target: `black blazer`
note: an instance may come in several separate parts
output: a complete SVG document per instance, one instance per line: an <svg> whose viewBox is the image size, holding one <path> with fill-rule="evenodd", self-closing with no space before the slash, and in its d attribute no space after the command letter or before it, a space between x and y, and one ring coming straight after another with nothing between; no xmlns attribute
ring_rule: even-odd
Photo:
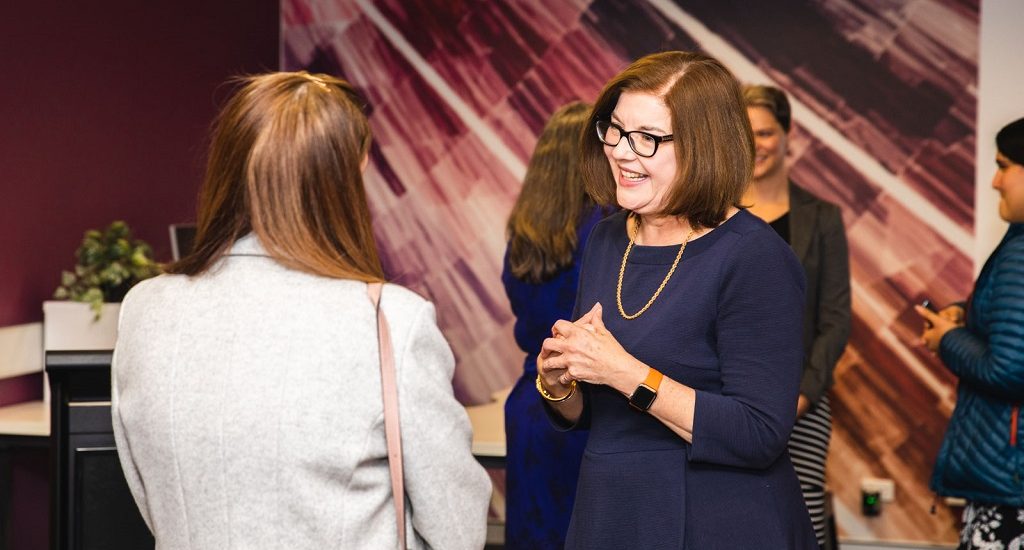
<svg viewBox="0 0 1024 550"><path fill-rule="evenodd" d="M790 243L806 273L806 295L803 332L805 357L800 392L810 400L813 406L832 385L834 368L845 348L850 333L851 301L848 247L840 209L835 205L820 199L790 181Z"/></svg>

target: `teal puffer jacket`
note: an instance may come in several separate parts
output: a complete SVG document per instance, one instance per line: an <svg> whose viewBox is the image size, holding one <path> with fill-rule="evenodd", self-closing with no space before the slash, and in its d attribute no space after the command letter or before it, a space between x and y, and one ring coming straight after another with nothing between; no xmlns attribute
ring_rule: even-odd
<svg viewBox="0 0 1024 550"><path fill-rule="evenodd" d="M968 311L967 326L947 332L940 343L939 354L945 364L959 379L957 403L940 450L930 485L938 494L965 498L971 501L1024 507L1024 423L1019 421L1019 408L1024 399L1024 224L1012 224L1000 244L990 257L977 280Z"/></svg>

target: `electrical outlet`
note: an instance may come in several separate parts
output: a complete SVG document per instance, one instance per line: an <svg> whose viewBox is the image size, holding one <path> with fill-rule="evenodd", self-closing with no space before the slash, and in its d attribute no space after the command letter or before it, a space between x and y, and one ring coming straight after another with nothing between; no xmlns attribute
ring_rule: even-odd
<svg viewBox="0 0 1024 550"><path fill-rule="evenodd" d="M861 488L862 492L871 493L878 493L882 502L891 502L894 500L895 486L893 480L884 478L872 478L866 477L861 479Z"/></svg>

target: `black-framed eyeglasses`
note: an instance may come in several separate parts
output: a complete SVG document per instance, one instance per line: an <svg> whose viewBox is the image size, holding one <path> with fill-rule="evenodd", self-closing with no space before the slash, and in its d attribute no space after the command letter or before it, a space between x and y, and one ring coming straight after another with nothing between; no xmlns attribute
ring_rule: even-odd
<svg viewBox="0 0 1024 550"><path fill-rule="evenodd" d="M595 124L599 140L606 145L614 147L621 141L622 137L626 137L628 143L633 152L642 157L652 157L657 151L659 145L663 142L669 142L673 140L673 134L660 136L637 130L627 132L621 126L606 120L600 120Z"/></svg>

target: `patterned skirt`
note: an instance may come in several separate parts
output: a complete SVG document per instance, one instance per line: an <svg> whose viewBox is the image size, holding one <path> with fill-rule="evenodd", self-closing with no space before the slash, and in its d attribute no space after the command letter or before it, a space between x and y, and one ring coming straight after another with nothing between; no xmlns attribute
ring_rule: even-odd
<svg viewBox="0 0 1024 550"><path fill-rule="evenodd" d="M789 453L798 477L819 545L824 547L825 539L825 468L832 425L829 396L825 395L819 400L818 404L798 420L793 429L788 445Z"/></svg>
<svg viewBox="0 0 1024 550"><path fill-rule="evenodd" d="M960 534L960 542L957 550L973 550L977 549L992 550L1024 550L1024 508L1000 505L991 505L974 502L969 502L965 508L962 517L964 526Z"/></svg>

